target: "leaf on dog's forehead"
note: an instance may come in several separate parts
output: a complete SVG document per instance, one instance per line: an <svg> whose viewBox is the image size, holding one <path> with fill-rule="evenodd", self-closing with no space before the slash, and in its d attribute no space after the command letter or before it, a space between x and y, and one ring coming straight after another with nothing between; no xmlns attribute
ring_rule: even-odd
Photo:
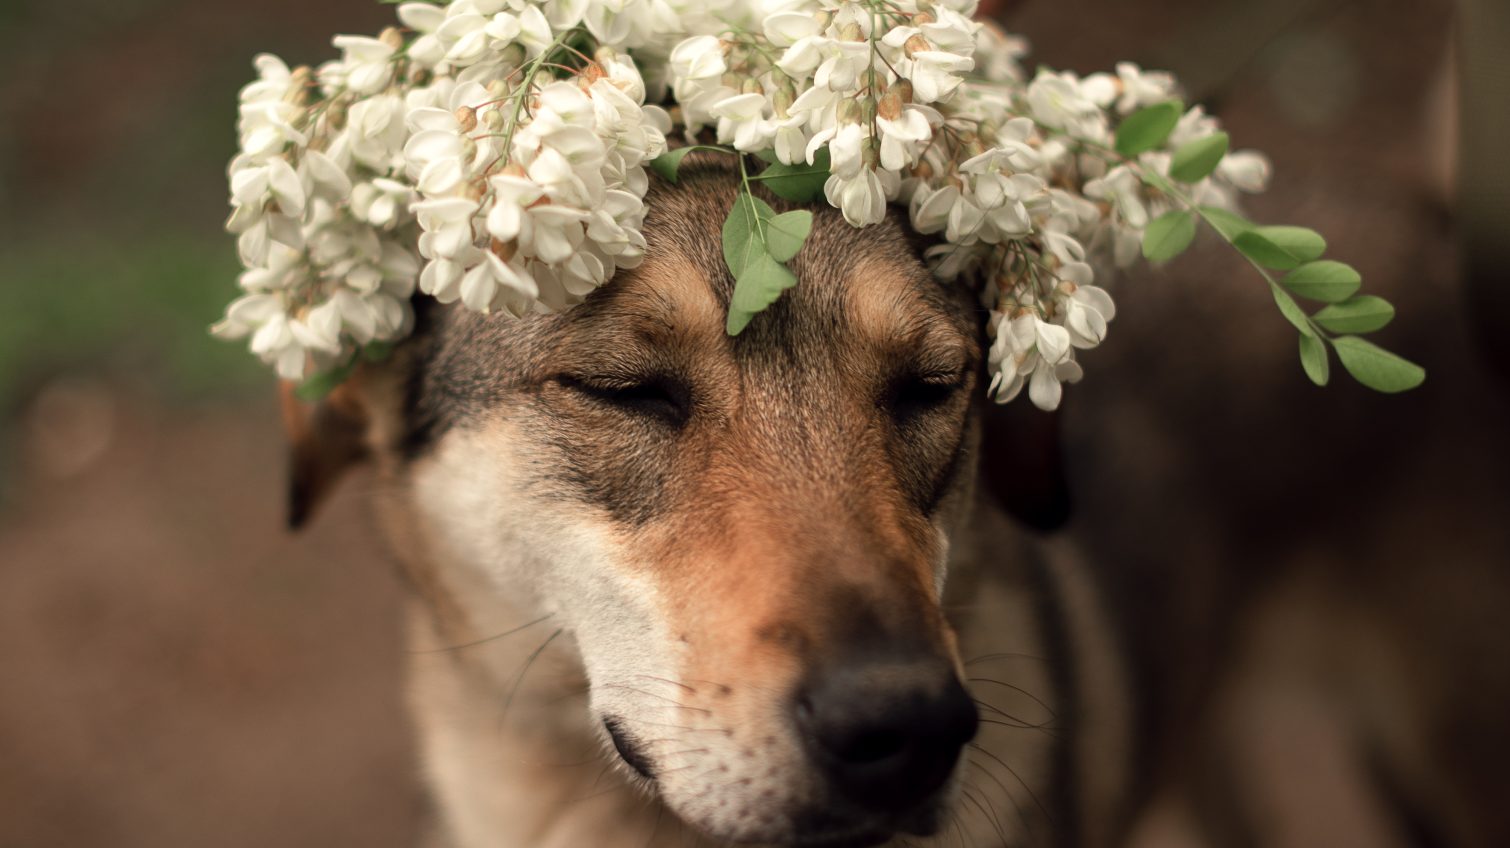
<svg viewBox="0 0 1510 848"><path fill-rule="evenodd" d="M778 162L769 166L758 175L758 179L771 191L778 196L791 201L804 203L816 201L824 197L824 187L829 175L830 164L828 151L826 147L816 153L813 164L800 163L789 165Z"/></svg>
<svg viewBox="0 0 1510 848"><path fill-rule="evenodd" d="M673 184L677 182L679 168L683 159L698 148L694 146L689 146L667 152L649 162L649 166L658 176Z"/></svg>
<svg viewBox="0 0 1510 848"><path fill-rule="evenodd" d="M767 252L760 238L761 231L769 220L775 217L775 212L766 202L740 191L732 205L722 231L724 259L731 273L737 280L755 256Z"/></svg>
<svg viewBox="0 0 1510 848"><path fill-rule="evenodd" d="M797 284L797 278L791 271L769 254L761 250L737 277L730 305L726 328L729 335L738 335L755 315L766 308L780 296L781 292Z"/></svg>
<svg viewBox="0 0 1510 848"><path fill-rule="evenodd" d="M805 210L797 210L778 215L768 220L766 228L766 247L771 256L780 262L787 262L795 256L810 233L812 225L812 212Z"/></svg>

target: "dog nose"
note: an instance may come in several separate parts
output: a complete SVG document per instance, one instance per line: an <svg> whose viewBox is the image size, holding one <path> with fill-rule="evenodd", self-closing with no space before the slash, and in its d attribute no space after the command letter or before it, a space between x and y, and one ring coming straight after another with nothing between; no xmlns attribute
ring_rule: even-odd
<svg viewBox="0 0 1510 848"><path fill-rule="evenodd" d="M833 788L858 805L879 811L906 812L930 797L949 779L964 745L974 736L978 723L977 707L948 663L933 659L898 662L877 660L840 665L813 675L798 691L795 707L797 723L810 757L825 772Z"/></svg>

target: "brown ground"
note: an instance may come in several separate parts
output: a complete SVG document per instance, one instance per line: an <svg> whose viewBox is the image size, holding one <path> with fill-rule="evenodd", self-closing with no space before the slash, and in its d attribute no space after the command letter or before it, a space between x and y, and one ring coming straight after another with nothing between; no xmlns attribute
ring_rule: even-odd
<svg viewBox="0 0 1510 848"><path fill-rule="evenodd" d="M110 434L99 455L82 468L43 468L45 449L34 434L15 506L0 524L0 781L0 846L410 846L419 809L408 730L400 705L397 578L373 542L354 496L342 497L319 524L298 538L281 531L282 443L270 407L210 407L172 416L103 394L89 411Z"/></svg>

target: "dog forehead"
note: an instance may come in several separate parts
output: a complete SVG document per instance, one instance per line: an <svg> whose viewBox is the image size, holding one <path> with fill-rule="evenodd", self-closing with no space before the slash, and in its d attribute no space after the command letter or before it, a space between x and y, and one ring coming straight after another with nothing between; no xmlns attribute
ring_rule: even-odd
<svg viewBox="0 0 1510 848"><path fill-rule="evenodd" d="M735 345L736 353L759 354L764 349L811 351L812 347L870 341L892 346L915 342L931 328L966 342L973 335L968 300L931 276L894 212L880 223L859 229L848 224L837 210L822 204L812 207L812 228L799 254L788 263L798 282L751 322ZM663 298L700 307L687 312L722 328L736 283L724 260L722 230L739 191L738 173L716 161L687 168L678 184L655 183L647 197L646 221L647 259L643 273L621 274L623 288L660 292ZM780 213L798 207L757 188L757 192ZM706 288L720 309L715 317L702 308L709 302L698 288Z"/></svg>

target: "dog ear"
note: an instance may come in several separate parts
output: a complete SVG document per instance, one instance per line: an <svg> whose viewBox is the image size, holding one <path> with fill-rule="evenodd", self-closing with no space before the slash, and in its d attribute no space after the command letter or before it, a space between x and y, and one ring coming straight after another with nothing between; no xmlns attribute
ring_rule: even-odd
<svg viewBox="0 0 1510 848"><path fill-rule="evenodd" d="M983 423L982 473L987 490L1007 512L1026 525L1041 532L1051 532L1063 526L1070 518L1072 504L1060 440L1060 412L1043 412L1024 400L1005 404L987 403Z"/></svg>
<svg viewBox="0 0 1510 848"><path fill-rule="evenodd" d="M367 458L369 454L366 439L369 415L361 398L358 373L333 390L317 404L303 401L296 396L294 383L282 382L280 388L283 424L289 441L287 525L292 531L301 528L347 469Z"/></svg>

